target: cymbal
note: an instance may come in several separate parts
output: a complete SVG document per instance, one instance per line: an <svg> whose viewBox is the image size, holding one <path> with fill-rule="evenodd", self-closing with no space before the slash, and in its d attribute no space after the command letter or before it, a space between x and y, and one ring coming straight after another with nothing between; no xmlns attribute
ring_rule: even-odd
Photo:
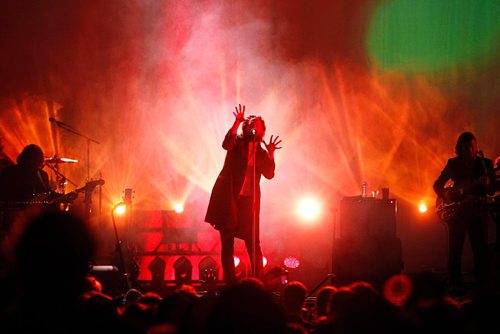
<svg viewBox="0 0 500 334"><path fill-rule="evenodd" d="M63 158L56 157L52 157L54 158L46 158L45 161L47 163L51 163L55 164L62 163L77 163L78 161L78 160L67 158L61 157Z"/></svg>

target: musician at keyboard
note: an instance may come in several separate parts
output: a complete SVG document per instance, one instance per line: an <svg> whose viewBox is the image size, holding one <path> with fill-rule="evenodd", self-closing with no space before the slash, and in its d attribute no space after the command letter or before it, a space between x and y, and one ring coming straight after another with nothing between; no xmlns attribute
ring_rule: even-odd
<svg viewBox="0 0 500 334"><path fill-rule="evenodd" d="M492 160L484 158L477 148L477 142L473 133L465 132L458 137L455 149L456 156L450 159L433 185L434 190L444 205L441 211L437 210L440 218L445 219L448 227L449 238L448 269L448 277L451 294L460 294L463 290L461 267L461 259L466 235L468 235L473 254L475 275L477 288L482 289L486 280L487 270L488 228L488 213L485 207L481 203L488 195L492 195L495 191L495 178ZM453 181L453 186L445 188L449 180Z"/></svg>

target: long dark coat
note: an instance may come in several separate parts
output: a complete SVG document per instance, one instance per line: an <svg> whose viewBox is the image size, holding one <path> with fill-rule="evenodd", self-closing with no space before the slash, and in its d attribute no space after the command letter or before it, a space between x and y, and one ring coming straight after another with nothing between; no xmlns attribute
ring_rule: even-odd
<svg viewBox="0 0 500 334"><path fill-rule="evenodd" d="M251 226L241 226L251 223L253 219L238 219L238 207L237 203L242 186L244 182L247 167L248 153L248 140L239 135L233 135L229 130L223 141L222 146L227 152L223 168L218 177L213 188L210 199L205 219L206 222L211 224L215 229L228 232L232 232L234 236L245 239L247 235L241 234L241 231L251 231ZM256 155L256 221L257 225L259 221L260 203L260 183L261 175L268 179L273 179L275 170L275 161L270 159L266 151L258 144Z"/></svg>

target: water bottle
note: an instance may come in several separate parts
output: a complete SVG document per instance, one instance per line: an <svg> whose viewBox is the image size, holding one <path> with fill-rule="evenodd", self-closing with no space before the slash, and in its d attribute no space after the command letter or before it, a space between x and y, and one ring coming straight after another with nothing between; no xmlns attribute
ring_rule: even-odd
<svg viewBox="0 0 500 334"><path fill-rule="evenodd" d="M362 186L362 196L363 198L367 197L367 182L365 181L363 181Z"/></svg>

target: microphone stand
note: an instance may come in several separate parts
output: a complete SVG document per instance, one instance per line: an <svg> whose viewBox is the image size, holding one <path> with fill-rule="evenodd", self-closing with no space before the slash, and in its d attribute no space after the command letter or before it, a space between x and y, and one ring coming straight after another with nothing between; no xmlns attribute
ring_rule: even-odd
<svg viewBox="0 0 500 334"><path fill-rule="evenodd" d="M337 209L333 208L332 233L331 256L331 272L319 283L306 295L306 297L310 297L311 296L322 286L329 280L331 285L334 285L334 281L337 277L335 273L334 272L334 265L335 265L334 261L336 236L337 220Z"/></svg>
<svg viewBox="0 0 500 334"><path fill-rule="evenodd" d="M90 143L92 142L97 144L101 143L96 140L91 138L77 131L70 126L60 121L58 121L52 118L49 118L50 121L56 123L58 127L71 133L86 139L87 147L86 154L87 152L87 177L86 181L90 181ZM90 199L86 194L85 204L86 202L86 211L90 219L91 212L91 208Z"/></svg>
<svg viewBox="0 0 500 334"><path fill-rule="evenodd" d="M71 133L86 139L87 145L87 181L90 180L90 143L92 142L97 144L101 143L96 140L91 138L77 131L70 126L64 123L59 121L55 121L58 127L59 127Z"/></svg>
<svg viewBox="0 0 500 334"><path fill-rule="evenodd" d="M257 143L256 139L255 132L251 132L253 133L252 137L253 149L253 174L252 197L252 256L253 260L252 267L252 271L253 277L258 277L256 270L257 270L257 259L256 257L257 253L256 248L257 242L256 238L257 236L257 210L256 203L257 205L256 196L256 185L257 187L256 180L256 168L257 164L256 159ZM262 261L262 259L259 260Z"/></svg>
<svg viewBox="0 0 500 334"><path fill-rule="evenodd" d="M332 233L331 254L331 272L329 275L330 279L331 277L331 282L330 282L333 286L333 279L337 277L334 273L334 269L335 265L334 261L336 237L337 223L337 218L338 210L337 208L333 208L333 214L332 229Z"/></svg>
<svg viewBox="0 0 500 334"><path fill-rule="evenodd" d="M77 187L77 184L69 179L64 175L61 173L57 167L57 163L56 166L56 167L49 165L51 164L45 163L44 166L46 166L52 170L56 175L56 177L60 180L59 182L61 183L65 181L67 181L73 185L73 186ZM63 187L63 193L65 192Z"/></svg>

